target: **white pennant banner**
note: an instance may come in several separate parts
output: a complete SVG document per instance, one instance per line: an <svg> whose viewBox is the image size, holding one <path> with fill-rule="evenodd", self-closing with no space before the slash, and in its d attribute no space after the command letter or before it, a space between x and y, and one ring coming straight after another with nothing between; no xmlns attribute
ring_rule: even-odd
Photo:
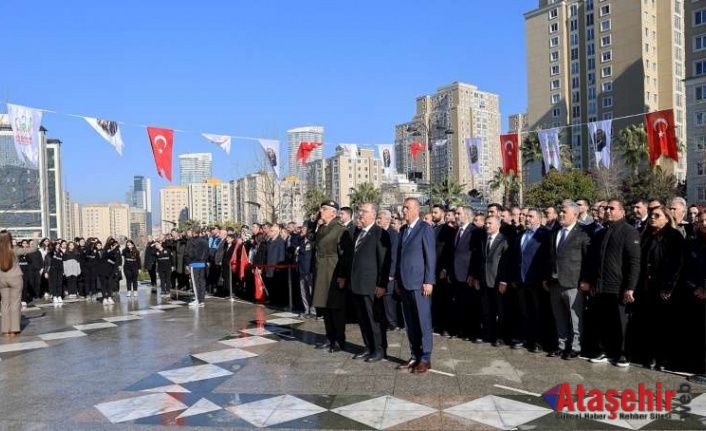
<svg viewBox="0 0 706 431"><path fill-rule="evenodd" d="M356 144L339 144L339 147L341 147L346 155L351 159L355 160L356 159L357 159L358 152L358 148Z"/></svg>
<svg viewBox="0 0 706 431"><path fill-rule="evenodd" d="M108 120L89 117L83 117L104 139L114 147L118 154L122 156L124 144L122 140L119 124L117 122Z"/></svg>
<svg viewBox="0 0 706 431"><path fill-rule="evenodd" d="M466 142L468 154L470 170L472 174L480 174L481 172L482 147L482 139L477 137L473 138L467 138Z"/></svg>
<svg viewBox="0 0 706 431"><path fill-rule="evenodd" d="M202 136L209 141L219 146L229 155L232 141L232 137L227 135L221 135L202 133Z"/></svg>
<svg viewBox="0 0 706 431"><path fill-rule="evenodd" d="M39 130L41 125L42 111L24 106L11 104L7 103L9 119L12 128L15 147L20 160L30 164L35 167L38 167L39 149Z"/></svg>
<svg viewBox="0 0 706 431"><path fill-rule="evenodd" d="M561 171L561 162L559 140L559 128L554 128L550 129L540 130L537 132L543 157L545 169L545 172L549 172L550 168L554 167L557 171Z"/></svg>
<svg viewBox="0 0 706 431"><path fill-rule="evenodd" d="M382 144L378 145L378 149L379 155L382 161L383 173L384 177L390 179L397 173L396 166L395 156L394 145L390 144Z"/></svg>
<svg viewBox="0 0 706 431"><path fill-rule="evenodd" d="M611 163L611 150L612 128L612 119L609 119L590 123L587 126L592 144L592 148L595 154L596 164L598 168L602 162L604 167L609 168Z"/></svg>
<svg viewBox="0 0 706 431"><path fill-rule="evenodd" d="M280 177L280 166L279 162L280 158L280 140L258 139L259 142L262 148L265 153L266 159L278 178Z"/></svg>

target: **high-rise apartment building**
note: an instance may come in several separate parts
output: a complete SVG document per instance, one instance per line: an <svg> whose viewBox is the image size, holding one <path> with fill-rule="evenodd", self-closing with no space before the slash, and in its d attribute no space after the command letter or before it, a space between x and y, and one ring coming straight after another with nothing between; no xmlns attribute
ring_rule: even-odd
<svg viewBox="0 0 706 431"><path fill-rule="evenodd" d="M61 180L62 173L60 141L46 138L46 129L40 127L39 138L40 149L37 167L29 165L18 157L14 144L12 132L7 114L0 114L0 227L8 230L17 238L27 238L37 231L43 236L50 237L55 239L63 235L63 190Z"/></svg>
<svg viewBox="0 0 706 431"><path fill-rule="evenodd" d="M147 233L147 213L144 209L132 207L130 209L130 237L136 244L140 243L144 243Z"/></svg>
<svg viewBox="0 0 706 431"><path fill-rule="evenodd" d="M131 238L130 209L127 204L113 203L109 204L92 204L84 205L81 210L82 228L82 235L84 238L95 237L104 242L108 237L119 238Z"/></svg>
<svg viewBox="0 0 706 431"><path fill-rule="evenodd" d="M234 215L231 186L230 182L222 182L217 179L209 179L206 183L188 184L188 206L190 218L206 224L225 221L233 221Z"/></svg>
<svg viewBox="0 0 706 431"><path fill-rule="evenodd" d="M179 155L180 173L180 185L186 185L205 182L212 177L212 153L191 153L189 154L183 154Z"/></svg>
<svg viewBox="0 0 706 431"><path fill-rule="evenodd" d="M168 233L173 228L178 226L180 221L185 221L189 219L188 196L188 186L178 186L174 185L163 187L160 191L160 204L161 220L160 224L162 233Z"/></svg>
<svg viewBox="0 0 706 431"><path fill-rule="evenodd" d="M331 199L339 203L340 206L350 206L350 200L349 195L352 188L357 188L364 183L371 183L376 188L380 188L383 179L382 162L375 154L374 149L358 148L357 153L354 157L342 148L338 147L335 155L326 160L326 189Z"/></svg>
<svg viewBox="0 0 706 431"><path fill-rule="evenodd" d="M644 112L674 108L677 138L683 143L686 135L684 77L684 2L680 0L539 0L537 8L525 14L527 55L528 93L528 124L530 130L562 127L564 144L571 146L573 166L585 169L595 166L585 123L614 118L613 129L614 140L620 130L631 124L642 124ZM674 172L678 179L684 179L686 164L683 156L677 164L662 159L661 165ZM529 183L541 180L541 165L535 163L527 169L524 181Z"/></svg>
<svg viewBox="0 0 706 431"><path fill-rule="evenodd" d="M447 178L464 185L466 190L477 189L487 196L493 195L488 185L497 169L501 166L501 156L499 144L499 137L501 130L501 120L498 95L480 90L475 86L465 83L455 82L438 89L436 94L417 98L415 115L411 122L397 125L395 130L397 165L399 171L407 174L410 179L417 180L421 178L428 182L438 183ZM482 172L478 175L471 175L466 140L469 138L481 138L483 145L480 164ZM419 152L416 162L411 156L409 147L412 142L424 143L424 150Z"/></svg>
<svg viewBox="0 0 706 431"><path fill-rule="evenodd" d="M63 226L62 230L65 238L72 240L80 234L80 229L75 229L80 222L80 214L79 216L79 220L75 219L76 215L73 208L74 204L71 200L69 192L64 191L62 201L64 218L63 221Z"/></svg>
<svg viewBox="0 0 706 431"><path fill-rule="evenodd" d="M145 215L146 235L152 235L152 196L151 179L140 175L133 176L133 184L130 190L130 199L129 203L131 207L141 209L145 211Z"/></svg>
<svg viewBox="0 0 706 431"><path fill-rule="evenodd" d="M288 171L290 176L296 176L302 180L306 180L306 167L302 165L301 161L296 161L296 156L301 142L315 142L324 143L324 127L320 126L308 126L304 127L300 127L288 130ZM312 151L307 161L323 160L323 145Z"/></svg>
<svg viewBox="0 0 706 431"><path fill-rule="evenodd" d="M294 176L289 176L284 178L280 181L279 192L279 201L278 222L285 222L294 221L300 224L304 219L306 215L304 212L304 204L305 197L303 192L302 183L298 177Z"/></svg>
<svg viewBox="0 0 706 431"><path fill-rule="evenodd" d="M235 220L247 224L251 224L257 222L271 221L275 211L278 197L274 191L274 174L270 171L265 172L259 172L250 174L235 180L234 200Z"/></svg>
<svg viewBox="0 0 706 431"><path fill-rule="evenodd" d="M687 200L691 203L706 204L706 0L684 1L685 47L686 100L687 156Z"/></svg>

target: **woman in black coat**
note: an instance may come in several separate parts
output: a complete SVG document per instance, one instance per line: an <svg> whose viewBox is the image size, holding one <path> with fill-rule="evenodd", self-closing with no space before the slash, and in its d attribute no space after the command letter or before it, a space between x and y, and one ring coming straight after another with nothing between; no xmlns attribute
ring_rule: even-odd
<svg viewBox="0 0 706 431"><path fill-rule="evenodd" d="M141 264L140 254L133 241L128 239L122 252L122 255L124 263L124 270L127 286L127 297L129 298L134 296L136 298L138 295L138 289L137 282Z"/></svg>
<svg viewBox="0 0 706 431"><path fill-rule="evenodd" d="M692 238L688 240L686 249L684 275L685 283L674 293L674 302L675 312L671 327L675 328L674 335L678 343L675 347L675 357L679 359L674 368L680 371L702 374L706 372L706 345L705 341L706 333L706 210L702 210L699 214Z"/></svg>
<svg viewBox="0 0 706 431"><path fill-rule="evenodd" d="M684 238L676 228L675 221L670 213L661 207L650 211L648 225L641 237L641 264L639 280L634 295L633 313L630 322L631 333L628 337L632 349L631 356L642 361L646 368L663 370L666 364L673 354L672 343L673 338L670 324L673 313L673 307L671 297L680 279L683 264Z"/></svg>

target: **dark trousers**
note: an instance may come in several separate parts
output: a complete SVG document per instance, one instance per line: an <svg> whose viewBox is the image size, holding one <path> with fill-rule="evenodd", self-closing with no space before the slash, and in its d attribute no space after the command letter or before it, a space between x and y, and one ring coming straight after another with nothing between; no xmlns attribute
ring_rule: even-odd
<svg viewBox="0 0 706 431"><path fill-rule="evenodd" d="M23 283L22 300L28 303L34 299L40 297L40 284L39 275L37 271L31 269L27 270L23 270Z"/></svg>
<svg viewBox="0 0 706 431"><path fill-rule="evenodd" d="M601 349L609 358L617 359L621 356L625 355L625 337L627 326L627 319L626 306L623 302L621 296L617 294L601 293L596 296L595 306L597 315L601 318L596 322L599 326L598 331L598 342Z"/></svg>
<svg viewBox="0 0 706 431"><path fill-rule="evenodd" d="M346 318L346 312L345 308L336 309L328 308L317 308L324 318L326 337L332 345L335 341L343 348L346 338L345 334Z"/></svg>
<svg viewBox="0 0 706 431"><path fill-rule="evenodd" d="M84 290L85 295L94 295L97 293L96 282L96 275L92 268L87 266L85 272L83 273L83 277L85 285L85 292Z"/></svg>
<svg viewBox="0 0 706 431"><path fill-rule="evenodd" d="M454 330L453 334L463 337L477 338L481 337L481 324L482 320L481 305L481 298L479 292L474 287L470 286L464 281L458 281L453 284L454 292L454 297L453 308L447 309L447 314L452 314L454 319Z"/></svg>
<svg viewBox="0 0 706 431"><path fill-rule="evenodd" d="M77 293L77 276L66 276L68 294L71 295L76 295Z"/></svg>
<svg viewBox="0 0 706 431"><path fill-rule="evenodd" d="M152 286L156 286L156 276L157 278L156 271L156 263L154 263L147 268L150 279L150 283Z"/></svg>
<svg viewBox="0 0 706 431"><path fill-rule="evenodd" d="M433 335L431 305L432 301L431 296L422 296L422 289L414 290L408 290L401 286L400 290L402 302L402 307L410 349L411 357L417 360L426 361L430 361L433 347Z"/></svg>
<svg viewBox="0 0 706 431"><path fill-rule="evenodd" d="M556 345L556 330L550 302L549 293L543 289L541 285L518 284L517 293L519 308L519 318L517 321L516 332L520 341L525 341L530 348L538 344L549 350L553 350L554 345Z"/></svg>
<svg viewBox="0 0 706 431"><path fill-rule="evenodd" d="M126 277L127 290L133 290L137 291L137 282L138 274L139 270L135 267L131 267L125 266L124 269L125 279Z"/></svg>
<svg viewBox="0 0 706 431"><path fill-rule="evenodd" d="M216 265L213 263L208 267L207 274L207 286L210 293L214 294L217 288L220 283L222 270L220 265Z"/></svg>
<svg viewBox="0 0 706 431"><path fill-rule="evenodd" d="M227 266L222 266L222 272L221 276L223 280L222 288L217 291L221 297L228 297L232 296L233 286L233 274L229 265Z"/></svg>
<svg viewBox="0 0 706 431"><path fill-rule="evenodd" d="M299 278L300 292L301 301L304 314L315 314L311 312L316 310L312 305L312 274L300 274Z"/></svg>
<svg viewBox="0 0 706 431"><path fill-rule="evenodd" d="M103 300L104 300L112 296L113 291L112 290L112 283L109 275L105 274L100 274L99 277L100 288L102 295Z"/></svg>
<svg viewBox="0 0 706 431"><path fill-rule="evenodd" d="M399 325L398 309L399 301L393 293L388 293L384 295L383 300L387 322L390 329L396 329Z"/></svg>
<svg viewBox="0 0 706 431"><path fill-rule="evenodd" d="M647 364L654 360L658 363L663 364L672 359L675 350L673 328L676 318L673 314L672 303L661 299L657 293L641 292L635 295L635 300L629 322L627 333L627 341L626 350L632 360L639 360Z"/></svg>
<svg viewBox="0 0 706 431"><path fill-rule="evenodd" d="M160 288L162 294L169 294L171 289L172 283L171 279L173 274L170 267L163 270L159 270Z"/></svg>
<svg viewBox="0 0 706 431"><path fill-rule="evenodd" d="M177 289L183 288L188 286L189 282L189 278L185 274L174 271L172 271L170 275L170 285Z"/></svg>
<svg viewBox="0 0 706 431"><path fill-rule="evenodd" d="M482 285L480 290L482 307L483 323L483 332L485 341L492 342L505 339L508 333L505 323L504 316L506 305L506 300L505 295L500 295L498 288L492 288Z"/></svg>
<svg viewBox="0 0 706 431"><path fill-rule="evenodd" d="M50 294L54 297L63 297L63 275L61 271L49 271L49 288Z"/></svg>
<svg viewBox="0 0 706 431"><path fill-rule="evenodd" d="M190 277L195 298L198 302L202 302L205 298L206 282L206 268L196 268L190 267Z"/></svg>
<svg viewBox="0 0 706 431"><path fill-rule="evenodd" d="M387 348L387 337L386 335L387 325L383 309L382 298L377 298L373 295L364 295L354 294L354 301L356 308L360 328L364 343L369 352L384 354Z"/></svg>
<svg viewBox="0 0 706 431"><path fill-rule="evenodd" d="M453 306L454 290L453 286L448 279L440 280L439 279L432 292L432 318L433 330L440 333L445 332L455 332L455 328L453 328L453 316L450 312Z"/></svg>

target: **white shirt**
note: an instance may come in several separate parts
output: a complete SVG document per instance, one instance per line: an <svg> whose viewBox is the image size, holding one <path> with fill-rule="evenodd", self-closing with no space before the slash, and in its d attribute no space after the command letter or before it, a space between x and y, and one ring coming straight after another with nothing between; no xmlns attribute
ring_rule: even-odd
<svg viewBox="0 0 706 431"><path fill-rule="evenodd" d="M564 235L564 241L568 237L571 231L573 230L577 223L575 221L573 224L569 226L564 228L564 227L558 231L557 239L555 245L557 248L561 239L562 233L563 230L567 230L566 231Z"/></svg>

